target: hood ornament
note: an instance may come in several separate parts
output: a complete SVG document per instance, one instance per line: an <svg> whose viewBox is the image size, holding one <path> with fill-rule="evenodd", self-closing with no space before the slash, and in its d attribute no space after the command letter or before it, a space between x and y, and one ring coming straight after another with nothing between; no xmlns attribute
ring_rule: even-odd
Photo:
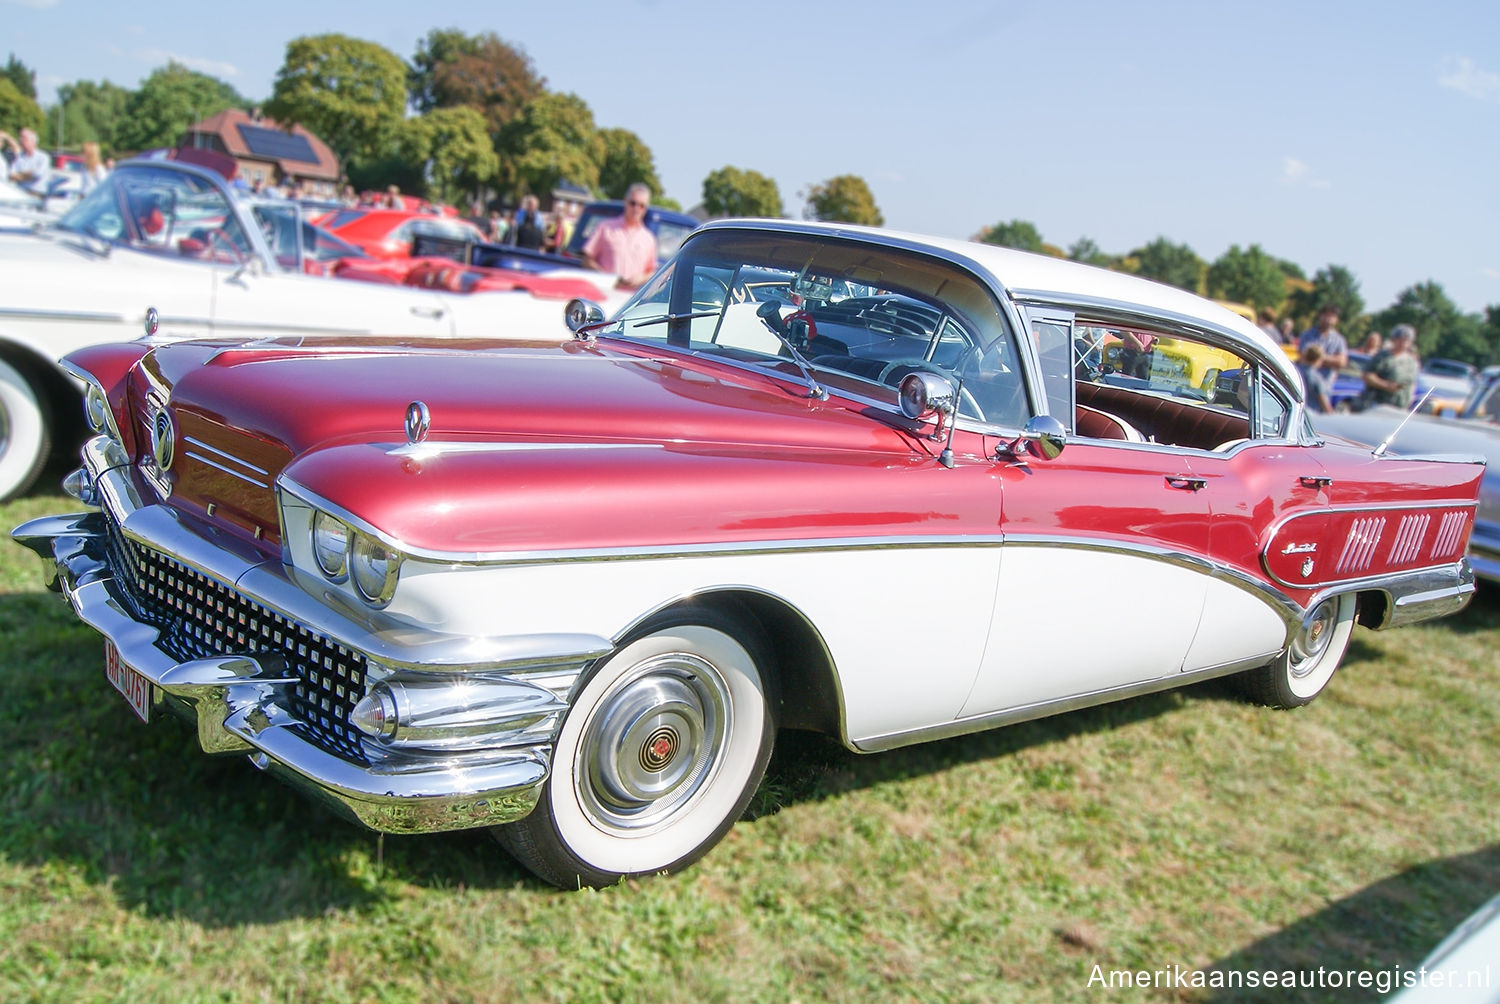
<svg viewBox="0 0 1500 1004"><path fill-rule="evenodd" d="M407 407L405 415L405 434L409 445L416 446L425 441L430 425L430 413L426 403L419 401L413 401Z"/></svg>

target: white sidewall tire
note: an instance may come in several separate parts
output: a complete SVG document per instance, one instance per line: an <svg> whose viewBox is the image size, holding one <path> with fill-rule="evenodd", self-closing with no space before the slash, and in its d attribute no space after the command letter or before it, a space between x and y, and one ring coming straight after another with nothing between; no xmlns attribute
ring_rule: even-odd
<svg viewBox="0 0 1500 1004"><path fill-rule="evenodd" d="M1291 649L1279 664L1284 676L1283 682L1291 699L1288 704L1305 704L1320 694L1329 682L1341 663L1352 633L1357 599L1353 593L1346 593L1334 599L1335 610L1327 642L1316 655L1299 662Z"/></svg>
<svg viewBox="0 0 1500 1004"><path fill-rule="evenodd" d="M688 866L714 846L740 817L760 782L772 750L777 723L774 669L766 640L752 622L702 609L665 618L589 672L573 697L554 747L551 770L536 807L524 819L494 829L494 836L534 874L562 888L611 885L628 876L672 872ZM664 724L673 738L662 747Z"/></svg>
<svg viewBox="0 0 1500 1004"><path fill-rule="evenodd" d="M6 501L30 488L48 458L50 447L50 438L43 404L25 376L6 360L0 357L0 501Z"/></svg>

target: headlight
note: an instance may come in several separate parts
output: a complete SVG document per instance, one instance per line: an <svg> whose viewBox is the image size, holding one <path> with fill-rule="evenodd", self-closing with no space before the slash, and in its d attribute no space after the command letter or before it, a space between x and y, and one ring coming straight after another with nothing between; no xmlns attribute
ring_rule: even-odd
<svg viewBox="0 0 1500 1004"><path fill-rule="evenodd" d="M311 544L314 557L320 571L332 582L342 582L348 577L349 529L343 522L325 512L317 511L311 520Z"/></svg>
<svg viewBox="0 0 1500 1004"><path fill-rule="evenodd" d="M381 608L389 603L395 590L401 563L401 556L372 535L354 530L349 551L349 572L356 589L364 600L373 605Z"/></svg>
<svg viewBox="0 0 1500 1004"><path fill-rule="evenodd" d="M109 407L102 390L98 385L90 383L87 388L84 399L84 408L86 420L89 428L92 432L104 431L108 425Z"/></svg>

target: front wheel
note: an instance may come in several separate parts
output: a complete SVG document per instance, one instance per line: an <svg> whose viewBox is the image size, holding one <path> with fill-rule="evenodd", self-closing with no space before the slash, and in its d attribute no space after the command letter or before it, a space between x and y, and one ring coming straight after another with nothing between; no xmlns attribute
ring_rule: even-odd
<svg viewBox="0 0 1500 1004"><path fill-rule="evenodd" d="M1285 652L1269 665L1242 674L1241 682L1248 695L1257 702L1279 708L1299 707L1312 701L1327 685L1341 662L1351 636L1356 610L1356 597L1352 592L1324 599L1307 613Z"/></svg>
<svg viewBox="0 0 1500 1004"><path fill-rule="evenodd" d="M49 457L50 441L46 403L23 373L0 357L0 503L21 494L31 487Z"/></svg>
<svg viewBox="0 0 1500 1004"><path fill-rule="evenodd" d="M697 610L690 620L663 621L621 648L587 676L559 730L550 774L535 810L525 818L494 831L503 846L539 877L563 888L612 885L627 876L675 871L690 865L717 843L743 812L760 781L772 750L776 721L766 647L759 633L736 620Z"/></svg>

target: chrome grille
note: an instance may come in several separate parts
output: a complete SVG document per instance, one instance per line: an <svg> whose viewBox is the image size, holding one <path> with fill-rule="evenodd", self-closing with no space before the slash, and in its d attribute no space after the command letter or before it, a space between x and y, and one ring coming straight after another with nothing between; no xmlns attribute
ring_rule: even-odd
<svg viewBox="0 0 1500 1004"><path fill-rule="evenodd" d="M287 711L307 725L307 737L328 751L350 760L365 762L360 734L349 725L349 712L366 691L364 657L252 601L225 584L124 536L113 519L107 519L109 562L126 601L133 607L138 618L161 631L156 646L177 661L233 654L270 654L280 656L299 681L293 688Z"/></svg>

